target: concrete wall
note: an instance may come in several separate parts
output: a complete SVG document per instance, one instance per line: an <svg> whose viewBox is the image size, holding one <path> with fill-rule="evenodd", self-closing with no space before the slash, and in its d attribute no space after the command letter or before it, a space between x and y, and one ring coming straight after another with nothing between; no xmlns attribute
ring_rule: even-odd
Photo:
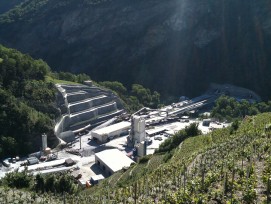
<svg viewBox="0 0 271 204"><path fill-rule="evenodd" d="M71 114L74 113L79 112L84 110L89 109L96 106L100 106L104 104L108 103L112 101L112 99L104 95L102 95L94 98L90 98L86 100L82 101L80 101L77 103L76 103L69 105L69 110Z"/></svg>
<svg viewBox="0 0 271 204"><path fill-rule="evenodd" d="M65 115L63 116L62 116L56 124L55 127L55 134L58 138L60 134L60 133L65 131L69 129L70 123L70 119L69 115Z"/></svg>
<svg viewBox="0 0 271 204"><path fill-rule="evenodd" d="M106 176L110 176L115 173L116 172L114 172L103 162L99 159L98 160L98 156L97 158L95 154L95 162L99 167L100 168L101 168Z"/></svg>
<svg viewBox="0 0 271 204"><path fill-rule="evenodd" d="M105 90L99 88L94 86L90 87L83 85L56 85L59 91L57 96L58 106L60 107L62 114L67 114L62 116L59 120L55 127L55 134L58 136L61 132L76 128L80 128L85 126L86 124L90 124L94 126L99 123L112 118L113 117L122 113L123 111L123 106L119 99L112 92Z"/></svg>

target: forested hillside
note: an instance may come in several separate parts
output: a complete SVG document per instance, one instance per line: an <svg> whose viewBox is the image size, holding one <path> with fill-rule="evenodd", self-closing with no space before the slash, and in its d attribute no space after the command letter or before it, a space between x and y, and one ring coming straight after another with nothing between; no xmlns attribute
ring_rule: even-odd
<svg viewBox="0 0 271 204"><path fill-rule="evenodd" d="M49 66L41 60L34 60L28 55L24 55L15 50L6 48L0 45L0 131L0 157L27 153L40 149L41 133L47 133L50 137L53 133L53 120L58 116L59 112L54 106L55 100L55 91L54 84L45 81L45 75L50 72Z"/></svg>
<svg viewBox="0 0 271 204"><path fill-rule="evenodd" d="M1 0L0 7L0 14L1 14L8 11L13 8L17 5L18 5L26 0Z"/></svg>
<svg viewBox="0 0 271 204"><path fill-rule="evenodd" d="M133 1L129 0L29 0L19 7L0 16L0 42L10 47L14 47L35 57L44 59L52 67L59 70L90 74L95 81L121 81L125 86L137 83L141 84L164 95L185 95L194 96L205 90L210 82L229 83L251 89L265 98L270 97L269 92L271 85L271 62L269 56L271 52L271 44L270 2L266 0L252 0L248 1L238 0L146 0Z"/></svg>
<svg viewBox="0 0 271 204"><path fill-rule="evenodd" d="M13 49L9 49L0 45L0 135L0 157L20 154L24 154L39 150L41 143L41 133L47 133L49 137L49 145L51 146L55 139L53 129L55 123L61 114L59 109L56 106L56 99L55 94L56 92L55 83L82 83L86 80L90 80L89 76L85 74L80 74L76 75L68 72L52 72L49 66L43 60L35 60L31 57ZM131 89L127 89L119 82L104 81L99 83L93 82L98 86L112 90L121 98L127 110L131 112L136 111L145 106L156 108L160 105L160 95L157 91L152 92L148 89L139 84L133 84Z"/></svg>

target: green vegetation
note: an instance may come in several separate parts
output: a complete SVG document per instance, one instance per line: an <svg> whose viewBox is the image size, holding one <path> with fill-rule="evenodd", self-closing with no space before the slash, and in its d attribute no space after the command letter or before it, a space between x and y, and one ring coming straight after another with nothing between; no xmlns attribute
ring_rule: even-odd
<svg viewBox="0 0 271 204"><path fill-rule="evenodd" d="M231 121L234 119L238 118L240 119L245 117L246 116L257 115L255 114L271 111L271 101L264 103L266 102L254 103L250 103L246 100L243 100L239 102L233 98L226 96L221 96L216 100L215 105L211 112L211 116L217 118L221 120L225 119L229 121Z"/></svg>
<svg viewBox="0 0 271 204"><path fill-rule="evenodd" d="M63 203L62 199L66 198L61 196L65 194L70 195L77 195L82 190L76 182L74 178L65 172L47 175L42 175L38 174L34 176L30 174L25 171L21 172L16 172L16 171L7 174L0 182L0 203L7 203L8 199L12 203L35 203L44 203L44 200L48 199L48 201L53 200L48 203ZM12 190L11 194L7 193Z"/></svg>
<svg viewBox="0 0 271 204"><path fill-rule="evenodd" d="M68 195L54 199L49 203L59 203L64 201L71 204L75 201L82 203L136 203L154 203L152 202L162 203L266 203L270 196L270 177L271 134L270 129L271 113L256 115L257 116L246 117L242 122L235 120L229 128L217 130L207 135L201 135L196 124L192 124L184 130L179 132L171 138L164 142L154 155L143 157L139 163L133 165L127 170L123 170L115 174L104 181L99 185L84 191L80 192L77 186L73 184L71 177L66 177L53 175L45 176L38 175L34 177L23 176L24 172L20 173L16 172L10 174L0 182L2 186L10 187L23 188L27 190L45 193L38 199L50 199L54 198L50 193L70 192ZM114 87L118 87L118 92L126 93L124 88L117 82ZM31 195L26 192L22 196L24 200L31 199ZM7 138L4 140L13 143L13 139ZM2 199L7 199L12 200L5 195ZM2 196L4 191L0 189ZM18 201L20 199L15 196Z"/></svg>
<svg viewBox="0 0 271 204"><path fill-rule="evenodd" d="M132 165L128 170L124 170L103 181L100 185L79 193L78 186L74 184L73 178L65 174L43 176L39 175L34 177L22 172L9 173L0 183L4 187L0 189L0 202L7 203L7 200L12 203L28 201L58 203L65 201L70 204L75 202L84 203L143 203L154 203L266 203L270 201L271 153L271 134L270 129L271 113L245 117L242 122L235 120L229 128L218 130L206 135L200 135L196 124L193 124L164 142L154 155L142 158L139 163ZM57 117L54 106L54 95L55 91L52 81L56 80L71 80L77 83L84 79L90 79L85 75L74 75L67 73L51 73L49 66L41 60L35 60L14 50L0 46L0 105L0 156L24 154L32 150L43 132L50 134L53 125L52 120ZM230 120L270 110L270 103L249 104L246 100L239 103L232 99L222 96L216 103L212 115L216 117L224 117ZM133 107L150 106L156 108L159 104L159 94L146 89L140 85L133 85L129 92L120 82L102 82L101 85L111 89L119 94L125 102L132 100ZM59 194L64 192L68 195L48 201L53 197L51 193ZM10 192L9 188L23 189L17 191ZM38 192L45 194L37 199ZM29 190L36 193L29 193Z"/></svg>
<svg viewBox="0 0 271 204"><path fill-rule="evenodd" d="M39 150L40 142L40 135L46 132L51 139L53 136L53 128L54 122L60 115L60 111L56 108L55 99L56 89L54 83L78 84L91 79L85 74L73 74L65 72L52 72L47 64L41 60L34 60L29 55L25 55L13 49L6 48L0 45L0 129L2 130L0 134L0 158L7 156L11 156L23 154ZM151 93L151 91L138 84L133 85L132 90L128 91L120 82L102 82L101 85L112 90L118 94L130 110L137 110L145 105L152 107L157 107L160 95L156 92Z"/></svg>
<svg viewBox="0 0 271 204"><path fill-rule="evenodd" d="M150 89L145 88L141 85L137 84L133 84L131 90L127 90L123 85L122 83L116 81L112 82L106 81L104 82L100 82L99 85L100 85L107 88L112 90L117 94L118 94L123 101L127 106L128 110L132 111L136 111L145 106L148 107L152 108L156 108L160 105L160 95L159 93L155 91L151 93Z"/></svg>
<svg viewBox="0 0 271 204"><path fill-rule="evenodd" d="M198 124L196 123L192 123L192 124L186 127L184 128L186 129L181 130L175 134L170 138L169 138L162 143L156 151L157 153L162 152L169 152L179 146L181 142L182 142L189 137L191 137L196 136L202 134L200 130L198 128ZM168 154L167 156L169 156Z"/></svg>
<svg viewBox="0 0 271 204"><path fill-rule="evenodd" d="M59 116L59 112L55 107L55 91L54 84L45 81L45 77L50 71L50 69L46 63L41 60L33 60L30 56L21 54L21 53L15 50L6 48L0 45L0 56L1 60L0 67L0 127L1 131L0 136L0 158L6 156L11 156L17 154L25 154L31 151L38 150L40 142L40 135L43 133L52 134L53 123L52 120Z"/></svg>
<svg viewBox="0 0 271 204"><path fill-rule="evenodd" d="M49 74L51 75L50 76L46 76L48 80L50 80L54 83L64 83L71 84L69 83L77 84L81 84L85 81L90 80L90 77L88 75L84 74L74 74L67 72L53 72Z"/></svg>
<svg viewBox="0 0 271 204"><path fill-rule="evenodd" d="M0 6L0 14L4 13L5 12L6 12L11 9L18 5L24 1L26 0L2 0Z"/></svg>
<svg viewBox="0 0 271 204"><path fill-rule="evenodd" d="M10 4L17 4L21 1L23 3L13 8L12 7L8 5L6 6L11 8L12 8L12 9L0 16L0 23L9 23L23 21L29 21L29 22L33 21L33 17L38 15L39 17L39 11L42 9L47 10L50 8L56 9L67 6L76 6L76 3L78 3L78 0L67 0L63 1L63 0L59 1L47 0L32 0L28 1L20 0L17 0L17 2L7 2ZM84 4L86 5L89 4L98 4L108 0L84 0L80 2ZM4 2L3 4L8 4Z"/></svg>

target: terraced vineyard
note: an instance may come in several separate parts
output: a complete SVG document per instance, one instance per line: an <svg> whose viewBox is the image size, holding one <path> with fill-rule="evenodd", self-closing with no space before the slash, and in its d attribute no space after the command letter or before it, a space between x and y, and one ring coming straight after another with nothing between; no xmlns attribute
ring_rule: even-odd
<svg viewBox="0 0 271 204"><path fill-rule="evenodd" d="M165 163L164 160L164 155L156 154L142 162L131 166L128 170L120 172L107 179L97 186L84 191L77 195L69 195L65 196L66 203L154 203L209 203L213 204L218 203L270 203L271 175L271 131L269 127L271 120L271 113L267 113L259 115L245 118L237 129L230 128L216 131L207 135L202 135L186 139L180 147L175 150L173 157ZM53 202L63 201L64 197L61 196ZM43 202L41 198L38 202Z"/></svg>
<svg viewBox="0 0 271 204"><path fill-rule="evenodd" d="M176 150L174 155L168 163L163 163L161 157L158 161L161 163L152 167L152 158L147 164L138 164L124 173L122 178L117 181L125 186L117 189L102 189L101 186L88 191L88 193L96 191L105 197L92 201L96 203L104 202L121 203L265 203L269 202L270 197L271 173L271 131L265 126L271 122L271 115L268 113L246 118L241 124L239 128L235 131L231 129L218 130L208 135L204 135L191 138L185 140L181 148ZM123 181L127 179L127 186ZM129 182L129 177L134 182ZM157 158L156 154L153 158Z"/></svg>

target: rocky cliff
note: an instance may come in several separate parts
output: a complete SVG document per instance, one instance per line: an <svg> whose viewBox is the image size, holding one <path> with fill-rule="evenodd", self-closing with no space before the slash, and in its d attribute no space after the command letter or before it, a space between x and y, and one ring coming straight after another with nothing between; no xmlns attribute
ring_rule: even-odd
<svg viewBox="0 0 271 204"><path fill-rule="evenodd" d="M271 52L270 40L271 34L271 3L267 0L139 0L105 0L101 1L87 0L28 0L20 7L5 14L0 17L0 42L10 47L14 47L35 57L40 57L47 61L50 66L58 70L63 70L88 73L94 80L118 80L127 85L134 83L139 83L165 94L176 94L194 95L206 89L210 82L225 83L230 83L252 89L264 97L268 96L271 85L271 60L269 56Z"/></svg>

